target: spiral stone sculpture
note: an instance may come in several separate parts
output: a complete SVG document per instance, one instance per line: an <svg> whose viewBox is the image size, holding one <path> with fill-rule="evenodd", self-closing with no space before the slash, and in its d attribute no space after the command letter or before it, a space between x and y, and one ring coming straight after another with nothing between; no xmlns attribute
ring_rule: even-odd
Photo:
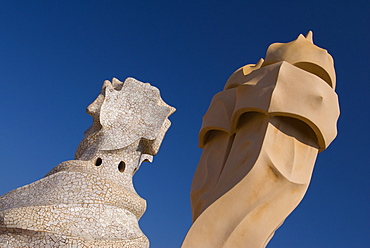
<svg viewBox="0 0 370 248"><path fill-rule="evenodd" d="M85 132L85 136L78 148L74 160L64 162L56 166L43 178L33 183L16 189L0 197L0 247L131 247L140 248L149 247L149 241L139 228L138 221L146 209L146 201L137 194L132 183L132 177L144 161L152 162L152 156L157 153L166 132L171 124L168 118L175 110L162 100L158 89L150 85L131 78L126 79L124 84L114 77L112 81L105 81L101 92L94 102L87 108L87 112L94 118L93 125Z"/></svg>

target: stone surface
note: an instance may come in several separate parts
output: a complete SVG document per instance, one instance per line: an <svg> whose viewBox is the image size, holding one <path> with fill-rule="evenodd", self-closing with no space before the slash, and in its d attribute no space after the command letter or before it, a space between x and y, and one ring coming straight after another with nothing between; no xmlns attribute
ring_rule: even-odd
<svg viewBox="0 0 370 248"><path fill-rule="evenodd" d="M246 247L265 247L275 231L301 201L309 185L317 154L327 148L337 134L336 123L339 116L338 98L334 91L335 83L335 72L332 58L325 50L314 45L312 39L312 31L306 37L300 35L296 40L286 44L280 43L272 44L268 49L265 60L261 59L257 64L244 66L232 74L227 82L223 91L215 95L205 116L199 137L199 146L204 149L192 183L191 196L193 223L183 243L183 248Z"/></svg>
<svg viewBox="0 0 370 248"><path fill-rule="evenodd" d="M87 112L94 117L93 125L85 132L85 136L78 148L74 160L64 162L56 166L43 178L33 183L16 189L0 197L0 247L149 247L149 241L139 228L138 221L145 211L147 202L137 194L132 183L132 177L144 161L152 162L152 156L157 153L164 136L170 125L168 118L175 110L162 100L158 89L147 83L142 83L130 77L123 83L113 77L112 82L105 81L101 92L94 102L87 108Z"/></svg>

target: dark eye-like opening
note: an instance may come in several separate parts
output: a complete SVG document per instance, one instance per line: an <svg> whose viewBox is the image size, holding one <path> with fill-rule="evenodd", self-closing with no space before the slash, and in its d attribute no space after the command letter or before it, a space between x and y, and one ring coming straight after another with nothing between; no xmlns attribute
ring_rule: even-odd
<svg viewBox="0 0 370 248"><path fill-rule="evenodd" d="M100 166L102 164L102 160L99 156L99 159L98 157L95 163L96 166Z"/></svg>
<svg viewBox="0 0 370 248"><path fill-rule="evenodd" d="M122 173L126 170L125 169L126 166L124 161L121 161L118 166L118 170Z"/></svg>

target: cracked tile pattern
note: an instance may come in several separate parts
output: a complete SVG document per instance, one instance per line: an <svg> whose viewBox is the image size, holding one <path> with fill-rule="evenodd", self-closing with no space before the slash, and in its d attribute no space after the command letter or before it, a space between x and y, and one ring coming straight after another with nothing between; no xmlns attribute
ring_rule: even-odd
<svg viewBox="0 0 370 248"><path fill-rule="evenodd" d="M0 197L0 247L141 247L149 247L149 241L139 228L138 221L146 210L146 201L137 194L132 183L132 177L139 168L142 162L152 162L152 157L157 153L166 132L171 124L168 118L175 110L161 99L159 90L148 83L144 83L132 78L127 78L124 83L115 78L111 81L105 81L101 92L94 102L87 108L87 112L94 118L93 125L85 132L85 136L77 149L74 160L63 162L55 167L42 179L11 191Z"/></svg>

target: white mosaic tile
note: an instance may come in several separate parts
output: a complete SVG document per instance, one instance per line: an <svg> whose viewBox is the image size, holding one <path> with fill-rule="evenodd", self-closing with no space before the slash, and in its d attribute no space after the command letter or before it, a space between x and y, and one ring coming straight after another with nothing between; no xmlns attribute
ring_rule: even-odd
<svg viewBox="0 0 370 248"><path fill-rule="evenodd" d="M149 247L149 241L139 228L138 221L145 211L147 202L137 194L132 183L132 177L144 161L152 162L152 157L157 153L164 136L171 123L167 118L176 110L161 99L159 90L148 83L143 83L130 77L123 82L114 78L111 82L105 80L101 92L94 102L87 108L88 114L92 115L94 119L93 125L85 132L85 136L77 149L74 160L64 162L56 166L43 178L35 182L16 189L0 197L0 247L141 247Z"/></svg>

